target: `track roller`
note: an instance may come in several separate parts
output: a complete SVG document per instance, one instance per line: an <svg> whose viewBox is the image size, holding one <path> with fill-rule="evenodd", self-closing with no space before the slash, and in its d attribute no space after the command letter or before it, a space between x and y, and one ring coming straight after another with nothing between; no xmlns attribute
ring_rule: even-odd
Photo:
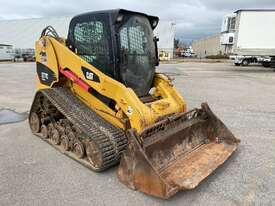
<svg viewBox="0 0 275 206"><path fill-rule="evenodd" d="M74 154L78 157L77 158L81 159L83 158L85 154L85 150L83 144L78 140L76 141L75 142L73 146L73 150Z"/></svg>
<svg viewBox="0 0 275 206"><path fill-rule="evenodd" d="M64 151L69 151L70 149L70 144L69 139L67 135L62 135L61 138L61 146Z"/></svg>
<svg viewBox="0 0 275 206"><path fill-rule="evenodd" d="M41 124L40 119L37 113L35 112L31 112L29 120L30 122L30 127L32 131L32 132L37 133L40 131L40 126Z"/></svg>
<svg viewBox="0 0 275 206"><path fill-rule="evenodd" d="M42 125L41 128L41 132L42 138L47 139L49 137L48 134L48 130L46 125Z"/></svg>
<svg viewBox="0 0 275 206"><path fill-rule="evenodd" d="M57 129L53 129L51 133L52 133L51 136L51 141L54 143L52 144L59 145L60 143L60 135Z"/></svg>

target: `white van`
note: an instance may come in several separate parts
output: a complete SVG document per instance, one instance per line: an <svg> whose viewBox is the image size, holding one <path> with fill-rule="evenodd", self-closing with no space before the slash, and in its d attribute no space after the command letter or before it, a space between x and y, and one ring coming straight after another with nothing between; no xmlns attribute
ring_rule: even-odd
<svg viewBox="0 0 275 206"><path fill-rule="evenodd" d="M11 45L4 44L0 44L0 61L12 61L13 59L13 46Z"/></svg>

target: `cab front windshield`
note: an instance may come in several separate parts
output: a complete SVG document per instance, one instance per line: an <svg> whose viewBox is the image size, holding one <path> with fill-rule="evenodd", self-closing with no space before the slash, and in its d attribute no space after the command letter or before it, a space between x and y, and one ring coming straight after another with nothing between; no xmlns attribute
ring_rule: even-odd
<svg viewBox="0 0 275 206"><path fill-rule="evenodd" d="M120 63L120 77L122 82L128 87L132 88L138 96L143 96L147 95L151 87L155 71L155 47L153 39L153 32L149 21L146 17L140 16L132 16L120 27L119 34Z"/></svg>

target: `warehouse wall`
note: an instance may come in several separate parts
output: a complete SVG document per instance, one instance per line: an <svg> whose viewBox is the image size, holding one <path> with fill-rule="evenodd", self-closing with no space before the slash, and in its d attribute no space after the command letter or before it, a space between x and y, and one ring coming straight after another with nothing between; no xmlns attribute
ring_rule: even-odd
<svg viewBox="0 0 275 206"><path fill-rule="evenodd" d="M49 25L53 26L56 29L60 36L67 37L68 30L70 21L73 16L68 16L64 17L60 17L38 18L18 20L0 20L0 43L13 45L14 48L34 48L35 41L39 39L42 29ZM155 31L155 35L161 40L158 43L159 49L168 52L173 56L174 45L175 29L175 24L169 21L160 21L158 26Z"/></svg>
<svg viewBox="0 0 275 206"><path fill-rule="evenodd" d="M193 41L192 43L192 47L194 51L198 58L205 58L206 56L213 55L224 54L226 53L225 48L225 46L220 44L220 34L216 34L216 35L202 39Z"/></svg>

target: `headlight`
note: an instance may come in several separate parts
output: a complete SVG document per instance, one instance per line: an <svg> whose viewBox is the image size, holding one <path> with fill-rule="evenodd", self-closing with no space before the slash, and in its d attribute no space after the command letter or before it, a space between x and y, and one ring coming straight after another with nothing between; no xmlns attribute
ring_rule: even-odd
<svg viewBox="0 0 275 206"><path fill-rule="evenodd" d="M121 22L122 21L124 16L121 14L120 13L117 17L116 21L119 22Z"/></svg>
<svg viewBox="0 0 275 206"><path fill-rule="evenodd" d="M157 26L158 22L158 20L153 20L152 25L153 29L154 28Z"/></svg>

